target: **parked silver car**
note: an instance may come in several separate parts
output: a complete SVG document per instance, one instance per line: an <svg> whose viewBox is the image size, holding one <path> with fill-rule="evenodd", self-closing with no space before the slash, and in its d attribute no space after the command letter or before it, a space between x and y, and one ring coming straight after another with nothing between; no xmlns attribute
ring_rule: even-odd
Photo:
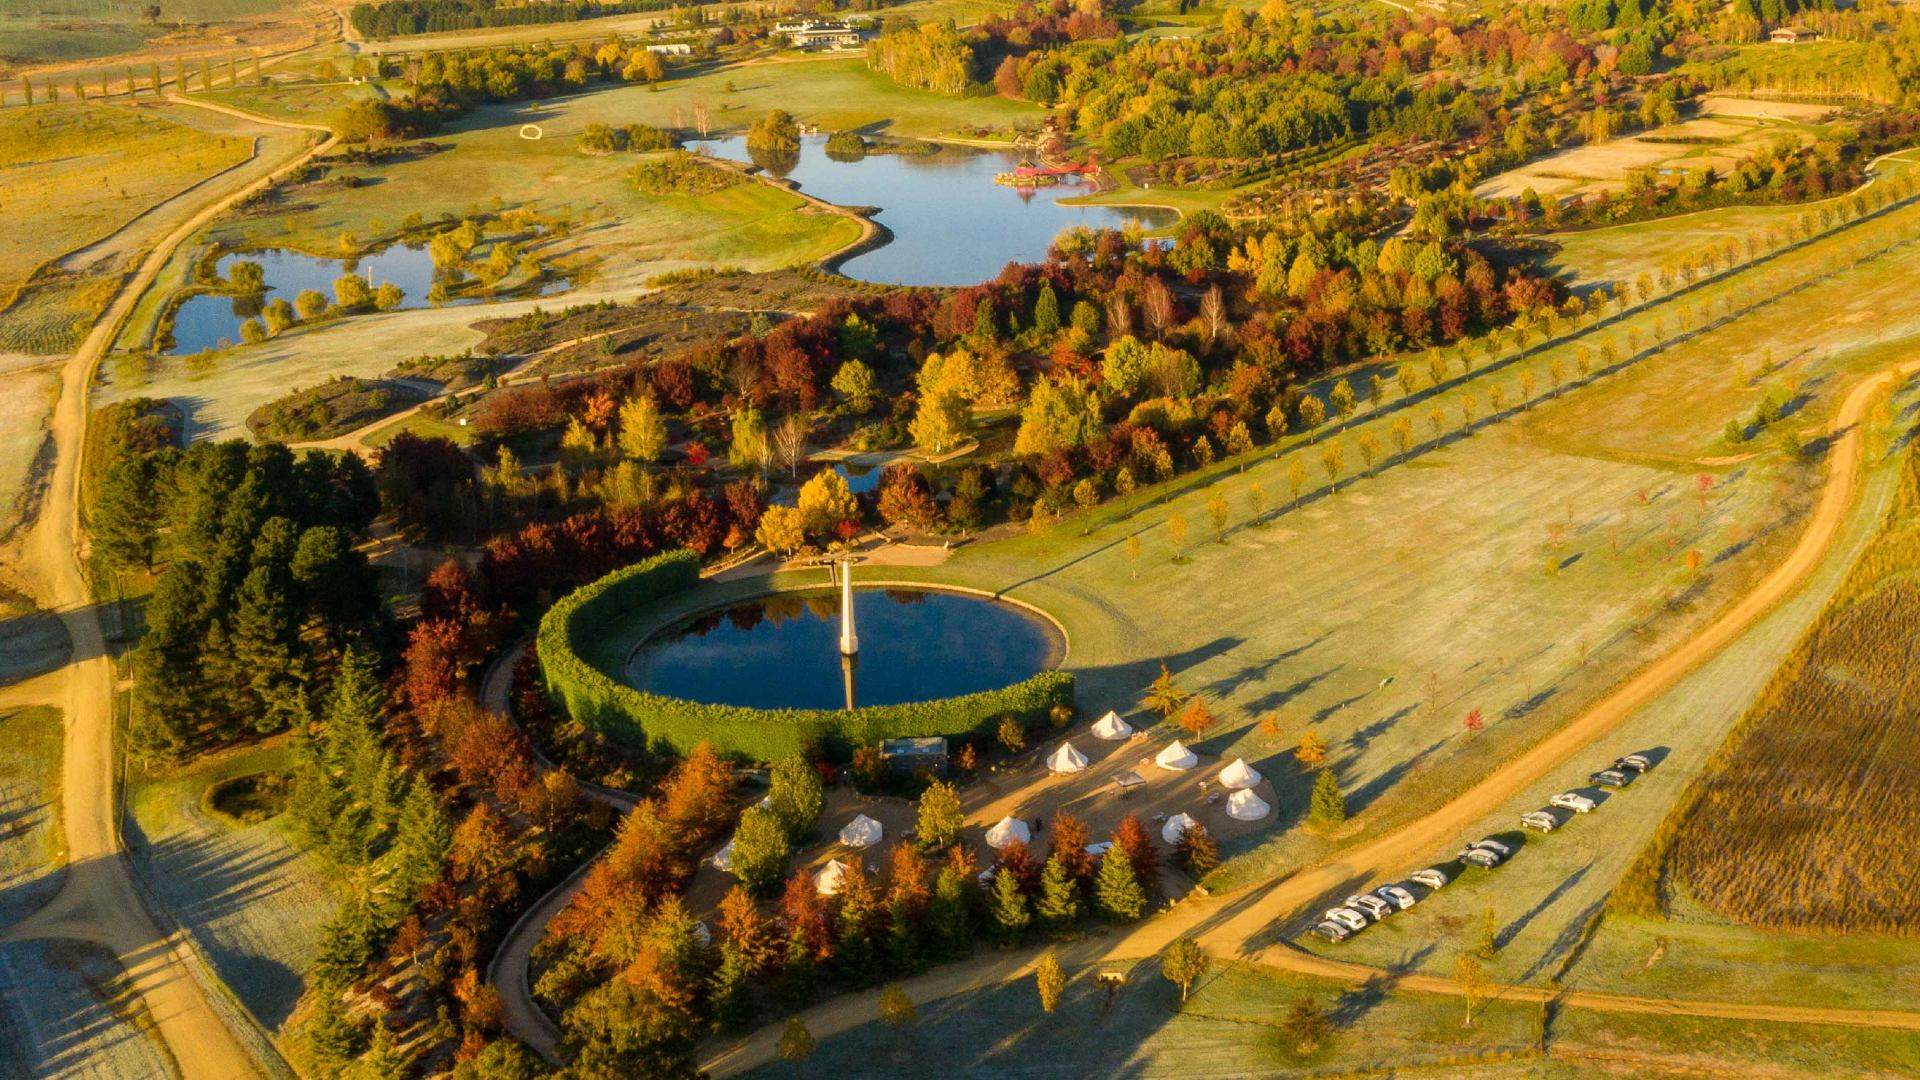
<svg viewBox="0 0 1920 1080"><path fill-rule="evenodd" d="M1532 811L1524 814L1520 817L1520 823L1523 828L1535 829L1543 833L1549 833L1557 829L1561 823L1559 818L1545 809Z"/></svg>
<svg viewBox="0 0 1920 1080"><path fill-rule="evenodd" d="M1315 925L1310 932L1314 935L1333 943L1343 942L1353 937L1354 931L1343 924L1330 920L1326 920Z"/></svg>
<svg viewBox="0 0 1920 1080"><path fill-rule="evenodd" d="M1647 772L1653 766L1651 761L1645 754L1633 753L1617 759L1611 764L1613 769L1624 771L1630 771L1637 774Z"/></svg>
<svg viewBox="0 0 1920 1080"><path fill-rule="evenodd" d="M1613 768L1609 768L1590 774L1590 780L1599 786L1611 788L1622 788L1628 785L1638 774L1630 771Z"/></svg>
<svg viewBox="0 0 1920 1080"><path fill-rule="evenodd" d="M1593 798L1571 791L1555 794L1550 800L1551 805L1582 814L1588 813L1595 809L1597 804Z"/></svg>
<svg viewBox="0 0 1920 1080"><path fill-rule="evenodd" d="M1409 880L1433 890L1437 891L1445 887L1451 879L1444 871L1437 867L1431 867L1413 873L1409 876Z"/></svg>
<svg viewBox="0 0 1920 1080"><path fill-rule="evenodd" d="M1403 911L1417 904L1417 898L1413 893L1402 886L1395 884L1391 884L1377 888L1373 893L1383 900L1394 905L1396 909Z"/></svg>

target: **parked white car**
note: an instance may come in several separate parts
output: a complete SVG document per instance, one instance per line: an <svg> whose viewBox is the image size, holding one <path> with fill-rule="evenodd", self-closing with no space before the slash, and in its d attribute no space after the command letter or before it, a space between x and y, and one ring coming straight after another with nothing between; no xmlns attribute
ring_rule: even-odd
<svg viewBox="0 0 1920 1080"><path fill-rule="evenodd" d="M1446 873L1437 867L1433 867L1414 872L1409 876L1409 880L1433 890L1437 891L1443 888L1449 883L1450 879Z"/></svg>
<svg viewBox="0 0 1920 1080"><path fill-rule="evenodd" d="M1326 921L1337 923L1356 933L1366 928L1370 923L1368 917L1358 910L1347 907L1338 907L1328 911L1323 915Z"/></svg>
<svg viewBox="0 0 1920 1080"><path fill-rule="evenodd" d="M1380 887L1374 891L1376 896L1394 905L1396 909L1403 911L1417 904L1417 897L1407 889L1397 884L1391 884Z"/></svg>
<svg viewBox="0 0 1920 1080"><path fill-rule="evenodd" d="M1392 904L1373 895L1365 894L1358 894L1346 898L1345 903L1347 907L1363 911L1375 921L1383 919L1397 910Z"/></svg>
<svg viewBox="0 0 1920 1080"><path fill-rule="evenodd" d="M1522 815L1519 820L1523 828L1535 829L1543 833L1550 833L1559 827L1561 823L1559 818L1547 810L1535 810Z"/></svg>
<svg viewBox="0 0 1920 1080"><path fill-rule="evenodd" d="M1555 795L1550 800L1551 805L1582 814L1588 813L1595 809L1597 805L1596 801L1590 797L1570 791Z"/></svg>

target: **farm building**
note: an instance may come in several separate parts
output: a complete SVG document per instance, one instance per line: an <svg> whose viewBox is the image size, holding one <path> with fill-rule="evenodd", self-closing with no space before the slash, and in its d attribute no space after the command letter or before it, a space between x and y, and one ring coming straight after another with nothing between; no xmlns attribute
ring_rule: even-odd
<svg viewBox="0 0 1920 1080"><path fill-rule="evenodd" d="M1798 44L1807 43L1819 40L1820 34L1817 30L1796 26L1787 26L1774 29L1770 35L1771 42L1779 44Z"/></svg>
<svg viewBox="0 0 1920 1080"><path fill-rule="evenodd" d="M794 47L811 50L858 48L864 41L866 34L865 28L837 20L801 20L778 23L775 28L776 32L787 37Z"/></svg>

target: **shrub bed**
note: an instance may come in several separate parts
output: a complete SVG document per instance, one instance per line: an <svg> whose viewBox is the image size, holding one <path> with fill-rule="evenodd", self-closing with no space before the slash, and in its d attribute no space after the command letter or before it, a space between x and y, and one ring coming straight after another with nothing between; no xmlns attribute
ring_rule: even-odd
<svg viewBox="0 0 1920 1080"><path fill-rule="evenodd" d="M536 641L545 688L576 720L621 742L686 752L705 741L722 753L770 762L814 748L843 760L856 747L891 738L935 735L955 737L989 729L1009 715L1028 727L1042 725L1055 705L1072 705L1074 678L1067 672L1044 672L1001 689L931 701L845 710L761 709L694 702L648 693L625 685L582 658L571 644L582 635L606 632L617 615L693 586L698 581L699 559L693 552L679 551L656 556L606 576L563 597L543 617Z"/></svg>

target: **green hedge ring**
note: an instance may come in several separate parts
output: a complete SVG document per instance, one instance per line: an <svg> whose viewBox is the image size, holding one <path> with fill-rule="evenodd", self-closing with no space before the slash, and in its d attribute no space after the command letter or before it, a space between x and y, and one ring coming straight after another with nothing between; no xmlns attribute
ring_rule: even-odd
<svg viewBox="0 0 1920 1080"><path fill-rule="evenodd" d="M704 741L726 754L762 761L779 760L813 748L843 760L855 747L893 738L924 736L957 737L988 730L1010 715L1028 727L1044 724L1056 706L1073 705L1074 679L1069 672L1047 671L1003 688L949 698L849 710L763 709L696 702L644 692L621 682L581 657L573 642L607 630L616 617L696 585L701 560L691 551L674 551L620 569L565 596L543 616L536 640L542 676L549 694L583 725L625 744L686 752Z"/></svg>

